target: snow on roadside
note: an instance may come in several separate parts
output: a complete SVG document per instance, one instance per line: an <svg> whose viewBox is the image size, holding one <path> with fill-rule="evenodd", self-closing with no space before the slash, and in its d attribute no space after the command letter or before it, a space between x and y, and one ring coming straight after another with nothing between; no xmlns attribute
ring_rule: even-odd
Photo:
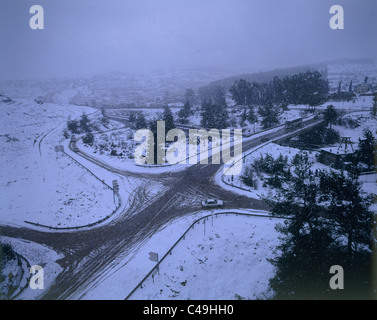
<svg viewBox="0 0 377 320"><path fill-rule="evenodd" d="M273 191L269 186L263 187L263 183L257 178L257 189L246 185L242 182L241 177L254 161L269 153L275 160L280 154L284 157L287 156L289 163L296 154L300 152L300 149L287 146L283 146L273 143L266 143L266 144L248 151L243 164L242 172L238 175L233 177L233 182L229 176L223 176L222 169L218 170L212 179L216 184L229 191L256 199L266 196ZM333 125L332 128L340 133L340 137L350 136L353 143L353 148L355 151L358 147L359 138L363 140L363 134L365 129L370 129L372 133L377 139L376 124L376 117L371 115L370 111L358 111L343 116L342 119L350 118L358 121L358 126L354 128L344 125ZM330 167L316 161L317 151L313 151L301 150L306 153L313 164L311 168L314 172L316 169L329 171ZM363 190L369 193L377 193L376 180L369 177L368 181L364 181L366 178L361 177L360 180L363 184ZM258 135L254 135L248 139L254 139ZM333 145L337 148L339 143ZM336 170L332 168L330 170Z"/></svg>
<svg viewBox="0 0 377 320"><path fill-rule="evenodd" d="M62 269L56 261L62 258L63 256L57 253L47 246L24 240L2 236L0 240L4 243L8 243L12 246L13 250L25 258L31 266L38 265L43 268L43 289L31 289L29 285L26 283L27 287L21 293L17 298L17 300L36 300L44 294L53 283L58 275L62 270ZM29 270L25 271L29 274Z"/></svg>
<svg viewBox="0 0 377 320"><path fill-rule="evenodd" d="M282 146L274 143L268 143L263 146L255 148L245 157L245 161L242 165L242 170L240 174L233 177L233 182L230 176L223 176L223 172L220 168L214 176L213 179L216 184L229 191L256 199L260 199L261 197L266 196L273 191L269 186L263 187L263 182L257 177L257 188L255 189L252 187L245 185L242 181L241 177L254 161L255 160L260 159L261 156L265 157L266 154L270 154L275 160L280 154L284 157L287 156L289 163L293 158L294 156L300 152L300 149ZM310 160L315 160L315 156L316 152L307 152Z"/></svg>
<svg viewBox="0 0 377 320"><path fill-rule="evenodd" d="M274 228L279 219L252 216L220 215L216 217L201 221L185 235L185 239L180 242L160 265L159 272L147 279L143 284L143 288L137 289L130 299L143 300L166 300L175 299L184 300L188 299L211 300L258 299L267 299L272 296L268 286L268 280L274 275L274 267L266 260L273 257L273 251L279 243L277 233Z"/></svg>
<svg viewBox="0 0 377 320"><path fill-rule="evenodd" d="M70 299L82 299L87 300L108 299L113 300L124 299L151 270L157 264L149 259L149 252L157 252L160 258L164 255L189 227L195 220L212 213L208 211L201 211L191 215L176 219L168 223L152 236L141 243L137 244L126 256L121 257L108 268L102 271L100 276L95 278L92 283L81 291L74 294ZM242 247L249 244L250 256L256 264L249 269L250 282L260 272L264 273L265 277L258 277L248 295L242 291L234 292L240 295L244 293L245 297L254 298L253 293L262 297L266 289L267 279L273 275L267 270L273 270L265 258L272 255L272 249L278 242L278 234L274 229L276 222L281 222L281 219L266 217L250 217L244 218L240 215L221 215L214 219L214 226L211 230L211 217L206 224L206 237L204 233L203 221L188 233L194 232L192 236L180 242L179 245L184 247L190 245L195 246L195 241L206 241L211 232L220 232L222 225L234 226L233 234L237 237L230 238L229 243L235 246L242 237ZM165 263L172 260L176 261L183 252L176 247L169 259L165 260L160 268L160 275L164 276L162 272L175 272L176 267ZM234 210L234 212L261 215L269 214L265 211L251 210ZM239 259L242 266L247 264L241 260L248 255L242 256L241 246L239 250L240 255L233 260ZM222 244L218 244L215 250L209 250L216 255L220 254ZM154 292L151 286L152 279L148 279L146 288L151 288L150 292ZM190 288L200 287L200 282L195 283L191 281ZM227 234L223 233L221 241L226 241ZM214 214L226 211L217 209ZM221 269L216 269L213 274L219 273ZM221 295L215 299L222 299ZM182 295L179 299L186 299ZM250 223L244 226L245 221ZM157 275L153 280L157 281ZM235 299L234 295L229 299ZM213 235L214 240L218 239ZM166 280L161 278L162 282Z"/></svg>

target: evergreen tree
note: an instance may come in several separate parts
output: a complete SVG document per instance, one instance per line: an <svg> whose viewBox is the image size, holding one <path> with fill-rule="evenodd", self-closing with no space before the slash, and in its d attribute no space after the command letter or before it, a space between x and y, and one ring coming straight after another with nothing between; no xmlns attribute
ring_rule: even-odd
<svg viewBox="0 0 377 320"><path fill-rule="evenodd" d="M78 121L76 120L68 120L67 123L67 127L69 131L71 131L72 134L76 134L80 133L80 126Z"/></svg>
<svg viewBox="0 0 377 320"><path fill-rule="evenodd" d="M365 130L363 135L364 139L359 139L359 144L358 149L356 152L356 157L358 161L363 163L367 165L369 170L373 170L374 162L377 156L377 147L376 140L370 130Z"/></svg>
<svg viewBox="0 0 377 320"><path fill-rule="evenodd" d="M102 106L100 110L101 110L102 119L101 120L102 124L106 127L109 123L109 119L105 108L103 107Z"/></svg>
<svg viewBox="0 0 377 320"><path fill-rule="evenodd" d="M346 239L345 262L350 266L355 263L354 258L355 252L361 248L372 249L372 237L373 213L368 209L372 203L372 197L365 197L360 194L361 184L357 176L346 176L343 171L339 172L332 171L331 173L320 171L320 186L321 196L320 201L326 203L327 208L325 217L332 225L332 234L335 239L343 237ZM344 246L340 242L338 246Z"/></svg>
<svg viewBox="0 0 377 320"><path fill-rule="evenodd" d="M194 90L191 88L187 88L184 95L184 101L188 102L192 108L197 102L197 96L195 94ZM191 113L191 110L190 111Z"/></svg>
<svg viewBox="0 0 377 320"><path fill-rule="evenodd" d="M82 139L84 143L89 145L92 146L94 142L94 135L90 132L88 132Z"/></svg>
<svg viewBox="0 0 377 320"><path fill-rule="evenodd" d="M206 92L206 93L203 97L206 99L202 101L201 115L202 117L201 121L201 125L205 128L210 128L223 129L228 126L229 116L227 109L227 107L224 88L217 86Z"/></svg>
<svg viewBox="0 0 377 320"><path fill-rule="evenodd" d="M256 114L255 113L254 108L251 106L249 106L249 110L247 116L247 120L252 124L254 124L258 122L258 118Z"/></svg>
<svg viewBox="0 0 377 320"><path fill-rule="evenodd" d="M142 129L146 128L147 124L147 122L145 118L144 114L141 110L140 112L138 112L134 121L135 121L135 127L138 131L138 129Z"/></svg>
<svg viewBox="0 0 377 320"><path fill-rule="evenodd" d="M180 123L184 124L188 123L188 118L191 114L191 103L187 99L186 102L183 107L179 110L178 114L179 120Z"/></svg>
<svg viewBox="0 0 377 320"><path fill-rule="evenodd" d="M79 123L80 123L80 127L83 132L89 132L91 131L90 120L88 117L88 115L84 112L81 116Z"/></svg>
<svg viewBox="0 0 377 320"><path fill-rule="evenodd" d="M337 119L338 115L333 105L328 105L326 108L325 112L324 110L324 118L326 122L327 125L331 124L330 125L330 129L332 128L332 124L335 123L336 119Z"/></svg>
<svg viewBox="0 0 377 320"><path fill-rule="evenodd" d="M240 123L240 124L242 127L245 126L245 121L246 121L248 117L247 113L247 109L245 108L244 108L241 116Z"/></svg>
<svg viewBox="0 0 377 320"><path fill-rule="evenodd" d="M296 157L294 161L294 173L286 178L276 190L276 196L272 199L266 199L272 207L271 213L276 216L291 218L277 226L277 230L283 235L282 244L277 248L280 253L277 257L268 260L276 267L276 273L270 280L270 286L274 290L276 299L298 299L349 298L371 298L376 287L371 276L371 254L372 244L376 241L376 237L373 233L373 215L370 211L371 199L360 194L360 184L355 177L347 177L343 173L319 171L311 172L308 158L303 154ZM329 290L329 268L334 265L342 265L347 275L347 290Z"/></svg>
<svg viewBox="0 0 377 320"><path fill-rule="evenodd" d="M268 104L263 107L259 108L258 112L261 116L263 118L261 122L264 128L266 129L278 124L279 124L279 110L272 104Z"/></svg>
<svg viewBox="0 0 377 320"><path fill-rule="evenodd" d="M229 116L227 111L225 107L222 105L217 105L211 102L209 102L205 101L202 105L202 110L201 114L202 118L201 120L201 124L204 128L213 129L211 128L221 129L226 128L228 125Z"/></svg>
<svg viewBox="0 0 377 320"><path fill-rule="evenodd" d="M377 94L375 94L373 100L372 115L376 116L377 114Z"/></svg>
<svg viewBox="0 0 377 320"><path fill-rule="evenodd" d="M239 79L233 84L229 90L232 96L232 98L236 103L238 105L247 105L250 103L251 99L251 90L252 90L250 82L249 82L244 79Z"/></svg>
<svg viewBox="0 0 377 320"><path fill-rule="evenodd" d="M163 117L163 121L165 121L165 128L166 132L165 134L170 130L175 128L174 118L172 113L170 107L166 106L164 108Z"/></svg>
<svg viewBox="0 0 377 320"><path fill-rule="evenodd" d="M136 113L137 115L136 111L131 110L128 114L128 123L129 121L132 125L135 121L136 119Z"/></svg>

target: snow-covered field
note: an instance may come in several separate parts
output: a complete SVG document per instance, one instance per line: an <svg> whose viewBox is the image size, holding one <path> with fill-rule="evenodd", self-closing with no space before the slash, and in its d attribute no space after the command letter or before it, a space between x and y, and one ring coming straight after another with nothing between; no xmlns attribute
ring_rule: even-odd
<svg viewBox="0 0 377 320"><path fill-rule="evenodd" d="M137 289L130 299L143 300L161 300L179 299L215 300L258 299L267 299L272 296L268 288L268 281L274 274L274 267L266 260L274 256L273 251L279 243L278 234L274 228L279 219L252 216L232 215L211 216L206 220L200 220L185 236L172 251L159 266L159 271L145 281L142 288Z"/></svg>
<svg viewBox="0 0 377 320"><path fill-rule="evenodd" d="M25 221L59 228L80 226L95 222L110 214L115 208L112 190L108 188L87 170L62 153L55 151L55 146L62 145L64 139L62 133L68 117L74 118L78 117L85 111L88 115L96 110L90 108L67 105L45 104L38 104L28 99L19 99L13 103L1 105L0 152L0 162L3 169L0 173L0 218L2 224L25 225Z"/></svg>

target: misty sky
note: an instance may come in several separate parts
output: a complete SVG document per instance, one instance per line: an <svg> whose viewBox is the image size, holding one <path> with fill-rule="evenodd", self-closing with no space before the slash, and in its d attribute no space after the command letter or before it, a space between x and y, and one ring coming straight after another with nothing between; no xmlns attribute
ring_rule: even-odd
<svg viewBox="0 0 377 320"><path fill-rule="evenodd" d="M0 0L0 79L57 77L66 76L85 76L108 71L144 71L150 68L163 68L179 66L242 67L259 70L300 65L338 58L377 58L377 0L371 0L91 0ZM344 7L344 30L333 30L329 28L330 7L336 3ZM29 25L30 15L29 10L34 3L44 7L44 30L32 30Z"/></svg>

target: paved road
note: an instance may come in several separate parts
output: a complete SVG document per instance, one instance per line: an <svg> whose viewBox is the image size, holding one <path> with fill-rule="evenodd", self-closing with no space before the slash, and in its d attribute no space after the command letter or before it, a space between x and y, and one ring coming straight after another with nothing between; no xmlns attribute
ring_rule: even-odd
<svg viewBox="0 0 377 320"><path fill-rule="evenodd" d="M127 210L123 211L116 220L116 222L91 230L66 233L43 232L25 228L18 228L7 226L1 226L1 235L20 238L47 245L65 256L58 262L63 268L55 283L44 295L43 299L68 299L94 281L104 268L112 264L116 258L126 255L136 245L153 235L160 227L174 218L186 215L201 210L200 201L205 198L212 197L222 199L227 209L242 208L269 209L265 201L252 199L222 189L211 182L211 178L219 169L221 165L212 164L204 165L198 164L171 175L167 174L157 175L143 175L131 173L113 168L80 151L78 154L90 161L108 170L126 177L131 176L137 177L143 181L135 192L132 207L132 214ZM145 189L146 184L156 179L165 186L164 191L145 203L146 198ZM242 145L244 151L259 145L262 137L255 139L250 139ZM283 127L271 133L266 133L263 138L273 139L287 133ZM129 293L125 292L125 296Z"/></svg>

